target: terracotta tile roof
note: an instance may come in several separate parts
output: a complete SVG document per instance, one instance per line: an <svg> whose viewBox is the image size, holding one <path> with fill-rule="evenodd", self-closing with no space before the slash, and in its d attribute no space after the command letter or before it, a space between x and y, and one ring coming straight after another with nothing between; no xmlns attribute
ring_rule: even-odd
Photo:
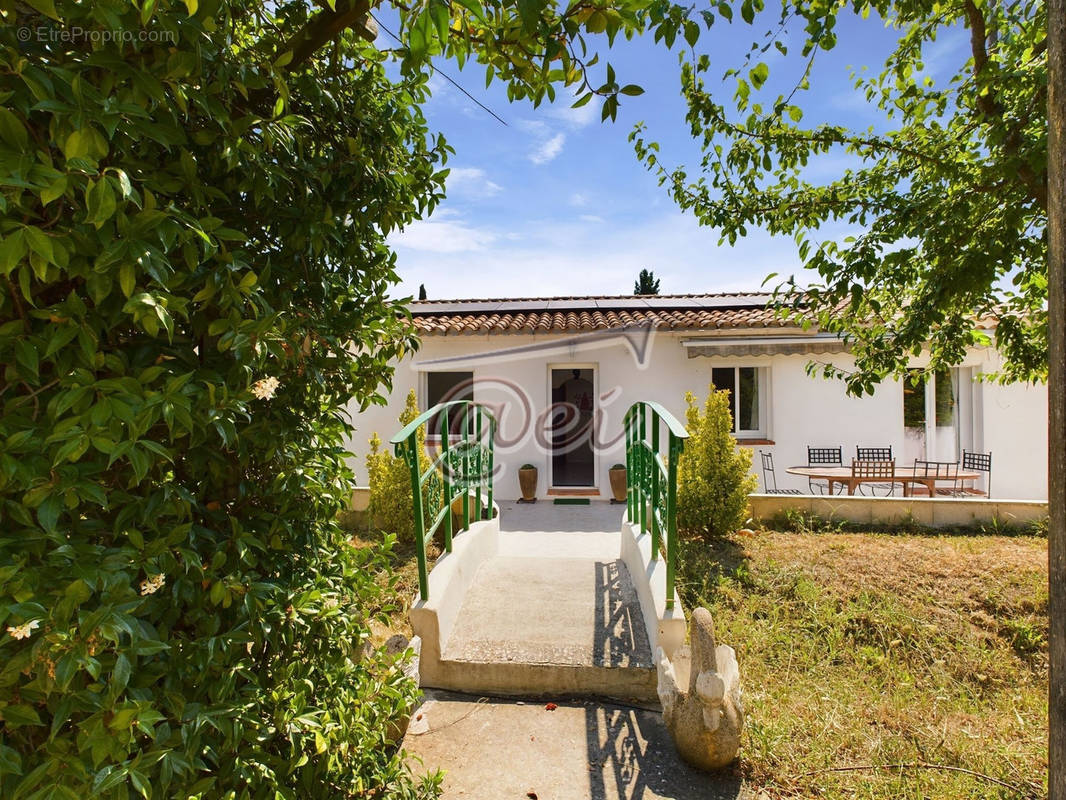
<svg viewBox="0 0 1066 800"><path fill-rule="evenodd" d="M651 296L608 296L418 301L409 304L415 324L421 335L446 335L568 333L655 325L664 330L706 330L793 327L778 317L769 303L771 296L765 293L722 293L717 294Z"/></svg>

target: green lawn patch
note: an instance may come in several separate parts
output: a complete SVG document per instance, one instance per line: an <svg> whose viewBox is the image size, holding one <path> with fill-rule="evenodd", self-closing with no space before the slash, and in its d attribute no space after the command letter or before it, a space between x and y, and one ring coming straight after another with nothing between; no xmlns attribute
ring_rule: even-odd
<svg viewBox="0 0 1066 800"><path fill-rule="evenodd" d="M1041 537L762 532L704 543L684 543L680 591L687 608L705 604L714 614L719 640L737 649L748 719L737 770L765 797L882 798L991 798L1046 795L1047 743L1047 541Z"/></svg>

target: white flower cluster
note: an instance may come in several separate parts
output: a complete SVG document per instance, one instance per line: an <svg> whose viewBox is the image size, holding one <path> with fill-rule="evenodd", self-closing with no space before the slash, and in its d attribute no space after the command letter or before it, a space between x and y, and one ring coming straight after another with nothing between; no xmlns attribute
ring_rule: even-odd
<svg viewBox="0 0 1066 800"><path fill-rule="evenodd" d="M141 595L146 596L155 593L165 585L165 576L162 574L157 574L141 582Z"/></svg>
<svg viewBox="0 0 1066 800"><path fill-rule="evenodd" d="M38 620L32 620L20 626L7 626L7 632L12 638L17 640L29 638L34 630L39 627L40 623Z"/></svg>
<svg viewBox="0 0 1066 800"><path fill-rule="evenodd" d="M254 383L251 389L252 393L259 399L263 400L267 400L271 399L279 386L281 382L275 377L271 376L259 380Z"/></svg>

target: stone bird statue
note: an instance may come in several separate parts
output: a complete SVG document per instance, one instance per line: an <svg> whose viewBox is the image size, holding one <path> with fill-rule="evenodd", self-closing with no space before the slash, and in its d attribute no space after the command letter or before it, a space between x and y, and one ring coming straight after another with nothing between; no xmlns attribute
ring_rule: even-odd
<svg viewBox="0 0 1066 800"><path fill-rule="evenodd" d="M657 648L658 695L663 708L664 721L682 758L693 766L705 770L718 769L730 763L736 756L743 724L743 710L738 666L734 650L726 645L716 646L713 619L708 609L700 607L692 612L689 625L691 656L688 688L685 692L678 686L674 665L661 648Z"/></svg>

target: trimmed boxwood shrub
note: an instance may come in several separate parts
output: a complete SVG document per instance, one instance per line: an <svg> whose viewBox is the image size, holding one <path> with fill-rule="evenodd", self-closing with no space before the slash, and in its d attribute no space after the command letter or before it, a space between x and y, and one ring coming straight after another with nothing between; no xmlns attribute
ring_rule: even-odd
<svg viewBox="0 0 1066 800"><path fill-rule="evenodd" d="M694 394L686 393L686 427L690 435L678 463L677 524L683 535L700 537L725 535L735 531L747 520L748 494L757 489L757 478L751 474L752 449L739 447L731 432L732 424L729 391L717 390L711 384L702 412Z"/></svg>

